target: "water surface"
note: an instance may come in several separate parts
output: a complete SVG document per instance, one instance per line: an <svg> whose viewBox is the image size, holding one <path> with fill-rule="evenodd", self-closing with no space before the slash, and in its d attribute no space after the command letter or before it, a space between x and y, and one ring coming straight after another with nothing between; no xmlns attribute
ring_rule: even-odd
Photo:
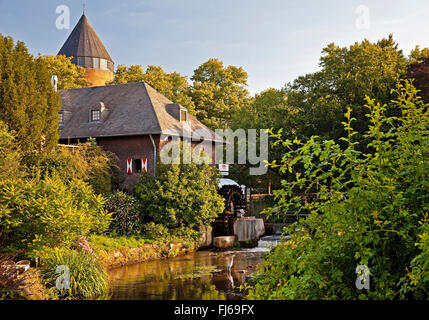
<svg viewBox="0 0 429 320"><path fill-rule="evenodd" d="M109 274L112 286L112 300L205 300L224 299L233 300L242 298L242 294L238 288L250 274L258 270L262 263L263 257L267 249L255 248L221 252L209 251L201 251L176 258L151 261L123 267L111 270ZM233 267L228 271L227 266L234 254Z"/></svg>

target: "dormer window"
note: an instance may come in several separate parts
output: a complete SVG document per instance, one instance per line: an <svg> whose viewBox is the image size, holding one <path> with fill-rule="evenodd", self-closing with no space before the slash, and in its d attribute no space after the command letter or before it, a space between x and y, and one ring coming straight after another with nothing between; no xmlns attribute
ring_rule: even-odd
<svg viewBox="0 0 429 320"><path fill-rule="evenodd" d="M60 125L64 124L64 117L63 113L59 113L59 123Z"/></svg>
<svg viewBox="0 0 429 320"><path fill-rule="evenodd" d="M92 110L91 113L91 121L93 122L100 121L101 119L101 111L99 110Z"/></svg>
<svg viewBox="0 0 429 320"><path fill-rule="evenodd" d="M185 109L180 109L180 122L188 122L188 111Z"/></svg>

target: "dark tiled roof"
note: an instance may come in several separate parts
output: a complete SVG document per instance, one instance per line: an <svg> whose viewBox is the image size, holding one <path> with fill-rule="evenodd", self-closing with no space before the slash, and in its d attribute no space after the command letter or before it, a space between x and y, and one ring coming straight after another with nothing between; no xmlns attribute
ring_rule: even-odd
<svg viewBox="0 0 429 320"><path fill-rule="evenodd" d="M68 57L92 57L105 59L109 61L114 62L113 61L97 34L91 25L84 13L63 46L59 51L58 55L65 55Z"/></svg>
<svg viewBox="0 0 429 320"><path fill-rule="evenodd" d="M183 108L171 101L144 82L65 90L60 91L64 123L60 128L61 139L75 138L128 136L135 135L162 134L170 134L174 132L182 132L183 126L175 112L170 112L171 108ZM200 130L200 135L211 136L212 140L221 142L222 138L218 136L194 117L189 114L188 118L191 131ZM101 106L104 110L102 114L102 122L89 122L90 111Z"/></svg>

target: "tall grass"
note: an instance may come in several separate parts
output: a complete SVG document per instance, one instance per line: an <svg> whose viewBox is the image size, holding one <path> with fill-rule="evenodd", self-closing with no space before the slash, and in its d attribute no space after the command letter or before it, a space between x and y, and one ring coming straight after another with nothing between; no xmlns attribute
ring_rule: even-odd
<svg viewBox="0 0 429 320"><path fill-rule="evenodd" d="M87 299L107 296L109 290L107 273L103 266L99 263L93 255L84 251L80 252L73 250L62 248L47 249L42 253L41 260L41 271L46 287L52 290L57 290L57 297L63 299ZM56 281L61 274L56 273L57 266L65 266L69 269L70 279L69 289L56 289Z"/></svg>

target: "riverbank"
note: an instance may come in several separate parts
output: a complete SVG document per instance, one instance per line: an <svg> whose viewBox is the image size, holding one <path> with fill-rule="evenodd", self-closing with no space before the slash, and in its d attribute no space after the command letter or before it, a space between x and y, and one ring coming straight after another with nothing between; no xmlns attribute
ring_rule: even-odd
<svg viewBox="0 0 429 320"><path fill-rule="evenodd" d="M180 243L152 244L144 244L137 247L127 248L125 247L118 250L107 251L103 250L99 250L97 253L97 257L104 267L109 270L112 269L129 265L155 260L171 258L188 254L197 250L198 248L196 244L188 245L190 244L178 242Z"/></svg>
<svg viewBox="0 0 429 320"><path fill-rule="evenodd" d="M84 248L74 248L80 252L83 250L92 254L96 259L95 263L101 265L106 272L113 269L149 261L166 259L180 256L192 253L198 249L198 244L194 241L185 238L181 239L177 238L170 242L164 242L142 237L110 237L97 235L89 237L88 240L84 239L81 243L85 243ZM54 289L45 287L40 268L31 268L18 276L13 273L9 275L0 271L0 283L0 299L11 299L40 300L55 299L55 295L50 294Z"/></svg>

